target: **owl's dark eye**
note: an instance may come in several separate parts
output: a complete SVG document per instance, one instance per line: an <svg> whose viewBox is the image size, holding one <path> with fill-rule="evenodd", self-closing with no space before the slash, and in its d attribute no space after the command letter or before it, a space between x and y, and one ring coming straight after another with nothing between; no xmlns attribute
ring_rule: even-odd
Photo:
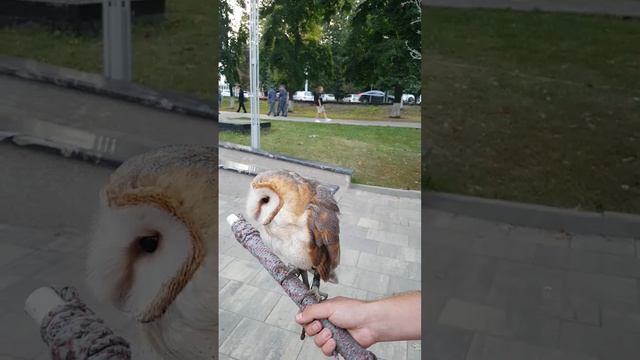
<svg viewBox="0 0 640 360"><path fill-rule="evenodd" d="M262 204L267 204L269 201L269 197L264 197L260 200Z"/></svg>
<svg viewBox="0 0 640 360"><path fill-rule="evenodd" d="M160 238L159 234L154 234L156 235L145 236L138 238L137 242L140 249L145 252L150 254L155 252L157 250L159 242L159 238Z"/></svg>

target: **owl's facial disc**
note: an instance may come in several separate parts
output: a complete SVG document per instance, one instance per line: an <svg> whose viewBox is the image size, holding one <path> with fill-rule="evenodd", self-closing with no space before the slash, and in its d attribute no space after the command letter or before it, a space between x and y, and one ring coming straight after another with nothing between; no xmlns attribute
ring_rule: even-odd
<svg viewBox="0 0 640 360"><path fill-rule="evenodd" d="M279 210L279 205L281 200L277 193L269 188L262 187L260 188L251 188L247 200L247 210L246 208L247 215L264 225L268 225L273 219L276 214Z"/></svg>
<svg viewBox="0 0 640 360"><path fill-rule="evenodd" d="M190 233L184 225L170 214L159 208L148 205L115 207L104 207L100 211L88 257L89 284L98 297L110 302L117 308L134 316L144 313L157 296L165 291L165 285L176 276L182 265L189 257L192 251Z"/></svg>

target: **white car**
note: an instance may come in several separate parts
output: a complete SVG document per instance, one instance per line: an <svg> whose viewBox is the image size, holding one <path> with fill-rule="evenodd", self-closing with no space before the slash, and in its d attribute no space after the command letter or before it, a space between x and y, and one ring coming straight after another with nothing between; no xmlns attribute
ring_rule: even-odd
<svg viewBox="0 0 640 360"><path fill-rule="evenodd" d="M342 102L349 103L359 103L359 95L357 94L350 94L342 99Z"/></svg>
<svg viewBox="0 0 640 360"><path fill-rule="evenodd" d="M327 103L328 102L336 102L336 100L335 95L331 94L323 94L322 97L323 102Z"/></svg>
<svg viewBox="0 0 640 360"><path fill-rule="evenodd" d="M296 91L294 95L293 96L293 100L296 101L309 102L313 102L314 98L313 93L309 91Z"/></svg>
<svg viewBox="0 0 640 360"><path fill-rule="evenodd" d="M403 94L402 97L402 103L405 104L411 104L415 103L416 100L414 95L410 94Z"/></svg>

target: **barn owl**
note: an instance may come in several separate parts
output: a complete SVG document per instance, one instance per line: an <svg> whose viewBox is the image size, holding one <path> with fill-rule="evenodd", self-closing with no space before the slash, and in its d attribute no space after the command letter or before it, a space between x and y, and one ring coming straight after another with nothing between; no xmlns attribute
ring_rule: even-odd
<svg viewBox="0 0 640 360"><path fill-rule="evenodd" d="M137 339L131 341L135 359L214 359L217 355L216 343L218 318L217 299L217 242L218 218L217 149L212 147L183 145L163 147L130 159L121 165L111 176L108 183L100 193L100 202L88 255L88 284L98 298L111 304L118 310L135 319Z"/></svg>
<svg viewBox="0 0 640 360"><path fill-rule="evenodd" d="M283 170L264 172L256 176L251 183L247 199L246 212L249 217L255 219L259 224L261 235L281 259L292 268L292 273L299 274L307 287L309 287L307 272L313 272L313 285L310 289L320 301L328 296L319 291L320 279L337 284L338 280L335 271L340 259L338 206L330 190L317 182L303 177L295 173ZM300 337L304 338L304 331Z"/></svg>

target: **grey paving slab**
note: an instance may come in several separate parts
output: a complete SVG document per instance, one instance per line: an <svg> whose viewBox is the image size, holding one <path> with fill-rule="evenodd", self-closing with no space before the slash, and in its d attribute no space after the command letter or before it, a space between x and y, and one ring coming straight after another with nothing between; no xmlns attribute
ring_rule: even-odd
<svg viewBox="0 0 640 360"><path fill-rule="evenodd" d="M535 255L536 244L525 242L518 242L511 239L504 238L484 237L477 237L473 245L473 250L479 254L483 255L492 256L504 259L528 263L532 262Z"/></svg>
<svg viewBox="0 0 640 360"><path fill-rule="evenodd" d="M475 334L468 354L465 360L509 360L513 359L526 360L595 360L598 358L582 354L574 353L546 347L534 346L521 341L516 341L488 335L480 334Z"/></svg>
<svg viewBox="0 0 640 360"><path fill-rule="evenodd" d="M573 270L585 272L602 273L604 268L604 258L606 254L600 252L578 249L573 249L562 247L543 245L537 245L536 254L534 260L534 265L544 266L552 268L568 270Z"/></svg>
<svg viewBox="0 0 640 360"><path fill-rule="evenodd" d="M429 324L423 331L424 347L421 352L422 359L433 360L464 360L471 342L473 334L472 331L440 325ZM415 356L411 350L410 352L411 356Z"/></svg>
<svg viewBox="0 0 640 360"><path fill-rule="evenodd" d="M376 255L381 255L393 259L397 259L410 262L421 263L422 252L420 248L409 243L409 247L401 247L390 244L384 243L378 244Z"/></svg>
<svg viewBox="0 0 640 360"><path fill-rule="evenodd" d="M640 259L630 256L619 256L608 254L603 254L603 274L610 275L622 277L627 277L640 278Z"/></svg>
<svg viewBox="0 0 640 360"><path fill-rule="evenodd" d="M391 276L390 277L389 281L388 294L397 294L405 292L417 290L421 289L421 282L413 280Z"/></svg>
<svg viewBox="0 0 640 360"><path fill-rule="evenodd" d="M367 239L400 246L408 246L409 240L409 236L405 234L395 233L388 231L383 230L369 229L366 236Z"/></svg>
<svg viewBox="0 0 640 360"><path fill-rule="evenodd" d="M425 257L425 262L422 266L425 275L423 279L425 288L429 288L431 292L441 293L463 299L482 302L486 300L492 285L495 272L498 260L493 258L481 256L464 252L460 252L455 249L445 247L431 251L427 251Z"/></svg>
<svg viewBox="0 0 640 360"><path fill-rule="evenodd" d="M279 300L280 296L279 294L261 289L235 281L231 281L220 291L219 306L221 309L243 315L245 317L260 321L264 321L271 312Z"/></svg>
<svg viewBox="0 0 640 360"><path fill-rule="evenodd" d="M0 317L0 344L0 348L3 352L10 351L8 355L16 357L29 359L33 358L46 349L44 345L40 340L38 329L30 318L23 313L15 311Z"/></svg>
<svg viewBox="0 0 640 360"><path fill-rule="evenodd" d="M407 341L399 341L397 342L385 342L379 343L372 345L369 349L377 355L381 359L407 359Z"/></svg>
<svg viewBox="0 0 640 360"><path fill-rule="evenodd" d="M420 360L421 358L422 342L420 341L408 341L407 344L407 360Z"/></svg>
<svg viewBox="0 0 640 360"><path fill-rule="evenodd" d="M313 342L312 337L304 340L303 344L299 354L298 355L297 360L324 360L328 359L322 352L318 351L317 346Z"/></svg>
<svg viewBox="0 0 640 360"><path fill-rule="evenodd" d="M513 329L509 326L506 312L502 309L495 307L470 302L457 299L450 299L446 304L437 323L441 324L473 331L479 331L501 336L513 336Z"/></svg>
<svg viewBox="0 0 640 360"><path fill-rule="evenodd" d="M638 301L638 291L636 279L611 276L599 274L592 274L576 272L569 272L567 275L567 289L569 294L588 297L603 302L620 302L630 304L636 304Z"/></svg>
<svg viewBox="0 0 640 360"><path fill-rule="evenodd" d="M640 345L637 340L637 334L616 330L612 330L581 324L569 322L563 322L561 329L560 343L559 347L568 351L583 353L602 359L614 359L627 360L636 359L640 350Z"/></svg>
<svg viewBox="0 0 640 360"><path fill-rule="evenodd" d="M572 236L568 233L561 231L552 231L541 229L522 227L510 227L508 238L517 241L521 241L530 242L547 246L564 247L569 247Z"/></svg>
<svg viewBox="0 0 640 360"><path fill-rule="evenodd" d="M219 275L226 278L242 282L246 282L247 281L257 274L257 272L261 269L261 265L256 261L250 261L238 259L234 260L229 264L221 271Z"/></svg>
<svg viewBox="0 0 640 360"><path fill-rule="evenodd" d="M384 274L364 270L354 267L350 267L345 265L340 267L337 271L338 278L341 284L367 291L383 294L387 293L390 277Z"/></svg>
<svg viewBox="0 0 640 360"><path fill-rule="evenodd" d="M284 295L284 291L282 289L271 276L266 270L262 269L263 270L258 271L254 277L248 280L247 284L251 285L258 288Z"/></svg>
<svg viewBox="0 0 640 360"><path fill-rule="evenodd" d="M364 299L368 297L368 291L341 284L336 284L328 283L323 285L323 291L327 293L330 297L341 296L350 297L358 299ZM375 292L375 297L379 298L381 295ZM413 291L417 288L412 288Z"/></svg>
<svg viewBox="0 0 640 360"><path fill-rule="evenodd" d="M588 325L599 326L601 325L601 311L602 307L598 301L589 297L573 296L568 296L564 301L561 316L562 319L575 322L583 323Z"/></svg>
<svg viewBox="0 0 640 360"><path fill-rule="evenodd" d="M223 254L218 255L219 271L221 271L228 265L236 259L234 257Z"/></svg>
<svg viewBox="0 0 640 360"><path fill-rule="evenodd" d="M294 304L292 300L285 296L282 296L265 321L268 324L276 326L280 328L294 332L298 331L299 333L301 330L301 326L297 325L293 320L293 316L299 311L298 307Z"/></svg>
<svg viewBox="0 0 640 360"><path fill-rule="evenodd" d="M389 257L375 255L367 253L362 253L357 263L357 267L366 270L383 273L384 274L407 278L409 277L409 262L401 260L389 258Z"/></svg>
<svg viewBox="0 0 640 360"><path fill-rule="evenodd" d="M89 228L98 199L97 195L100 188L105 184L112 169L85 162L67 159L58 155L21 148L7 143L0 143L0 164L2 174L11 174L11 176L2 176L3 186L0 186L0 204L9 204L0 207L0 221L18 228L36 229L32 231L15 230L16 236L14 241L23 241L39 247L38 238L44 245L45 239L30 236L39 229L48 228L48 229L73 228L83 231ZM29 191L16 191L16 189L29 189Z"/></svg>
<svg viewBox="0 0 640 360"><path fill-rule="evenodd" d="M268 325L262 322L246 318L243 318L232 332L220 346L220 351L234 358L239 359L261 360L266 359L274 360L278 359L287 360L296 359L303 343L299 339L299 334Z"/></svg>
<svg viewBox="0 0 640 360"><path fill-rule="evenodd" d="M357 266L360 256L361 253L359 251L347 248L342 248L341 250L340 263L344 265L355 266Z"/></svg>
<svg viewBox="0 0 640 360"><path fill-rule="evenodd" d="M635 312L627 311L621 311L618 309L610 307L605 305L602 310L602 327L606 330L616 331L616 330L628 333L633 333L640 334L640 311Z"/></svg>
<svg viewBox="0 0 640 360"><path fill-rule="evenodd" d="M228 336L235 328L238 324L242 318L242 316L231 312L220 309L219 312L219 329L218 327L219 333L218 340L221 345L224 342Z"/></svg>
<svg viewBox="0 0 640 360"><path fill-rule="evenodd" d="M11 245L6 243L0 243L0 266L5 265L28 254L29 253L34 251L33 249Z"/></svg>
<svg viewBox="0 0 640 360"><path fill-rule="evenodd" d="M571 245L572 248L583 249L618 255L627 255L631 256L635 255L635 247L634 240L629 238L615 238L599 236L576 235L572 238Z"/></svg>
<svg viewBox="0 0 640 360"><path fill-rule="evenodd" d="M545 268L527 264L522 264L505 261L500 261L497 266L494 279L487 299L490 304L511 309L539 310L551 313L557 313L561 310L565 286L564 281L564 275L562 271Z"/></svg>

